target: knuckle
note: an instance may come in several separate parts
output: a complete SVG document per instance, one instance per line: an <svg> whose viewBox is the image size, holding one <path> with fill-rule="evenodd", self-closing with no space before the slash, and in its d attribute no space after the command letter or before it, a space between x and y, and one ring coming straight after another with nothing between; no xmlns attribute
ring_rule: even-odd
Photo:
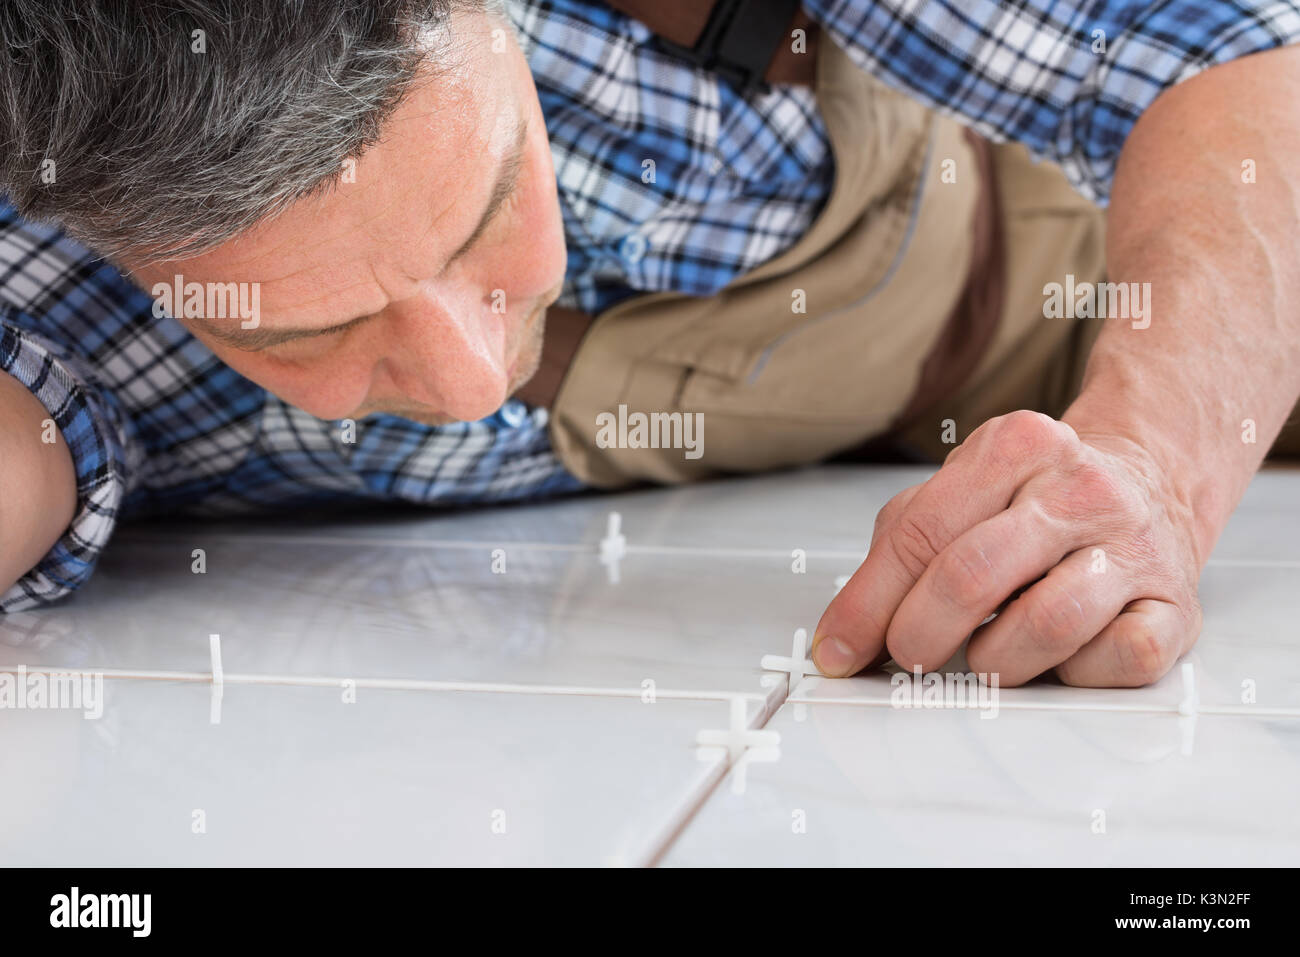
<svg viewBox="0 0 1300 957"><path fill-rule="evenodd" d="M906 571L914 577L919 577L941 551L944 536L939 522L932 516L924 514L914 514L901 517L893 528L889 538L894 555Z"/></svg>
<svg viewBox="0 0 1300 957"><path fill-rule="evenodd" d="M1142 617L1129 622L1118 637L1118 649L1124 678L1136 685L1147 685L1159 680L1172 666L1175 656L1173 644L1159 634L1151 622Z"/></svg>
<svg viewBox="0 0 1300 957"><path fill-rule="evenodd" d="M1093 514L1100 512L1134 518L1141 512L1140 499L1135 490L1118 475L1100 465L1089 463L1080 465L1070 472L1067 493L1071 506L1085 512Z"/></svg>
<svg viewBox="0 0 1300 957"><path fill-rule="evenodd" d="M920 489L921 485L914 485L893 496L877 513L873 527L873 541L883 532L892 525L903 512L906 506Z"/></svg>
<svg viewBox="0 0 1300 957"><path fill-rule="evenodd" d="M1049 585L1045 580L1029 595L1025 596L1025 622L1034 643L1046 649L1055 649L1080 637L1087 623L1086 613L1082 605L1072 593L1058 586Z"/></svg>
<svg viewBox="0 0 1300 957"><path fill-rule="evenodd" d="M1040 457L1061 447L1066 440L1066 432L1060 423L1045 414L1028 410L1019 410L990 421L988 437L998 458L1011 463Z"/></svg>
<svg viewBox="0 0 1300 957"><path fill-rule="evenodd" d="M1012 509L1018 513L1021 526L1033 534L1046 537L1056 537L1062 531L1060 517L1041 496L1027 496L1013 504Z"/></svg>
<svg viewBox="0 0 1300 957"><path fill-rule="evenodd" d="M995 579L995 570L983 551L974 545L968 545L957 542L941 554L935 568L937 590L949 599L952 604L961 608L981 607L988 603L989 594Z"/></svg>
<svg viewBox="0 0 1300 957"><path fill-rule="evenodd" d="M877 514L873 525L872 538L873 542L878 538L883 530L890 524L892 517L889 511L890 507L887 503Z"/></svg>
<svg viewBox="0 0 1300 957"><path fill-rule="evenodd" d="M874 526L874 530L877 534L888 527L896 518L900 510L900 506L896 497L885 504L879 511L876 516Z"/></svg>

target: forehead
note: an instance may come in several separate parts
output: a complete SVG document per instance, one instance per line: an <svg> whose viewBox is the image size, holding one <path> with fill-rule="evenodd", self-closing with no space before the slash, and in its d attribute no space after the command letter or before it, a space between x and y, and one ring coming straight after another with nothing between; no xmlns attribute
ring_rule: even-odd
<svg viewBox="0 0 1300 957"><path fill-rule="evenodd" d="M455 60L423 69L408 94L386 121L380 141L353 162L330 188L299 201L280 214L203 255L150 270L201 282L259 282L262 312L273 324L288 327L340 321L381 308L385 298L402 295L401 289L429 278L473 228L522 111L502 56L478 35L468 35L463 25L453 40Z"/></svg>

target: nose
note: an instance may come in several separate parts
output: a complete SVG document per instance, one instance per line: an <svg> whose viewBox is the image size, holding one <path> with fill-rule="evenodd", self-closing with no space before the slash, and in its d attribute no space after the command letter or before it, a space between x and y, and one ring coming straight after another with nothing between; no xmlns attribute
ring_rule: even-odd
<svg viewBox="0 0 1300 957"><path fill-rule="evenodd" d="M493 312L490 303L472 290L427 286L416 297L393 305L396 340L383 364L393 386L404 399L439 414L467 421L477 420L497 411L506 399L509 382L505 332L507 315Z"/></svg>

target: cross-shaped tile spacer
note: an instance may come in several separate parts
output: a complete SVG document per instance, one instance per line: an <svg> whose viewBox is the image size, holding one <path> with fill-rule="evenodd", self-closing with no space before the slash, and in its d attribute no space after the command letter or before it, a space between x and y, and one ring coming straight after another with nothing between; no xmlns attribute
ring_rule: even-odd
<svg viewBox="0 0 1300 957"><path fill-rule="evenodd" d="M776 655L764 655L760 661L760 667L767 671L785 671L788 677L787 696L793 693L797 685L804 675L815 675L820 673L815 664L806 656L807 642L807 634L805 629L801 628L794 632L791 655L789 658Z"/></svg>
<svg viewBox="0 0 1300 957"><path fill-rule="evenodd" d="M696 744L700 747L721 747L726 749L729 761L734 764L748 748L773 748L779 746L780 738L779 732L748 729L746 719L746 699L740 696L735 696L730 699L730 728L725 730L700 730L696 736Z"/></svg>
<svg viewBox="0 0 1300 957"><path fill-rule="evenodd" d="M224 687L224 674L221 657L220 634L209 634L212 681L210 704L210 724L219 724L221 719L221 710Z"/></svg>
<svg viewBox="0 0 1300 957"><path fill-rule="evenodd" d="M619 572L619 561L626 553L626 538L621 532L621 514L617 511L609 513L606 537L600 541L600 563L606 566L610 584L618 584L620 579Z"/></svg>

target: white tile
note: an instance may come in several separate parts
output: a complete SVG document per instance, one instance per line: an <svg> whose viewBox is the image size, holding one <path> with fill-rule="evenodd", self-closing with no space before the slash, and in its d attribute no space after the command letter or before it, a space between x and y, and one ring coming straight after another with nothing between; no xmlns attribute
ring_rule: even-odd
<svg viewBox="0 0 1300 957"><path fill-rule="evenodd" d="M802 722L788 703L767 726L781 733L780 761L749 766L741 795L724 783L716 789L663 860L667 865L846 865L869 866L954 865L1089 865L1093 866L1294 865L1300 858L1300 823L1294 800L1300 789L1300 720L1200 716L1193 727L1190 756L1183 753L1185 724L1177 716L1110 712L1003 711L991 720L974 711L806 705Z"/></svg>
<svg viewBox="0 0 1300 957"><path fill-rule="evenodd" d="M895 494L934 475L934 468L910 466L837 466L781 472L772 475L713 482L661 492L646 492L620 497L617 507L622 512L630 543L697 548L726 548L772 550L787 556L793 548L836 553L828 562L834 567L831 577L852 572L866 555L876 514Z"/></svg>
<svg viewBox="0 0 1300 957"><path fill-rule="evenodd" d="M219 724L211 725L208 686L132 679L105 682L107 705L102 717L92 721L73 711L0 711L0 818L0 859L10 865L401 865L635 864L683 812L680 806L722 769L697 757L693 736L700 727L726 726L725 703L510 694L463 694L359 689L355 704L343 704L338 688L225 686ZM206 833L193 833L194 811L204 812Z"/></svg>
<svg viewBox="0 0 1300 957"><path fill-rule="evenodd" d="M191 574L189 547L119 541L84 594L60 609L0 623L7 637L0 645L0 667L16 665L207 672L210 634L220 634L226 670L233 672L639 688L648 680L663 688L705 693L760 693L760 658L767 653L788 654L795 628L811 629L834 593L832 577L817 574L815 560L806 574L792 573L789 561L758 557L725 558L687 553L670 556L631 555L621 562L620 582L612 585L594 551L568 552L505 549L505 574L494 574L490 550L259 543L207 542L207 574ZM19 630L34 622L52 636L42 639Z"/></svg>
<svg viewBox="0 0 1300 957"><path fill-rule="evenodd" d="M1207 706L1253 709L1290 709L1300 713L1300 569L1238 566L1210 566L1201 577L1200 592L1204 615L1202 634L1188 659L1196 661L1200 699Z"/></svg>
<svg viewBox="0 0 1300 957"><path fill-rule="evenodd" d="M1204 617L1202 635L1243 638L1272 635L1281 636L1300 636L1300 567L1295 568L1248 565L1211 565L1203 572L1199 587Z"/></svg>
<svg viewBox="0 0 1300 957"><path fill-rule="evenodd" d="M534 505L516 505L435 512L408 510L315 513L307 517L227 521L206 529L208 535L250 534L309 539L376 539L408 543L451 542L488 544L539 543L557 546L596 545L605 533L605 519L611 509L621 512L629 546L718 550L740 549L787 554L793 548L840 551L853 558L865 556L876 512L896 493L933 475L934 468L911 466L858 466L836 465L699 483L682 487L642 489L611 494L585 494ZM185 539L203 526L149 523L126 529L125 536Z"/></svg>

